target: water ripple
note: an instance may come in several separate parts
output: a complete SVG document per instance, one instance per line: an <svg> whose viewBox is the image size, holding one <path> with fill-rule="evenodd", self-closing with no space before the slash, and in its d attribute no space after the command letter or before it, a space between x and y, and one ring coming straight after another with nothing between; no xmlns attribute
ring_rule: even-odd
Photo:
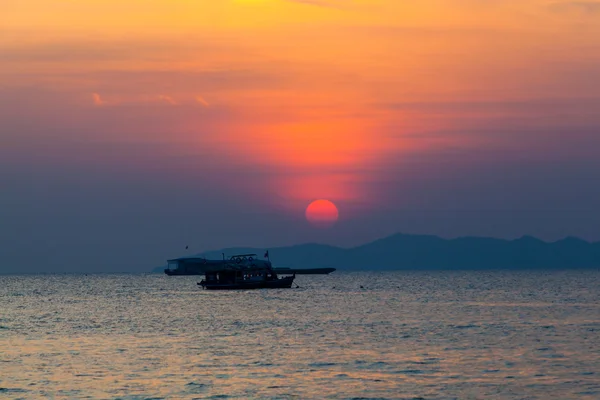
<svg viewBox="0 0 600 400"><path fill-rule="evenodd" d="M361 399L566 398L597 399L600 395L600 345L597 334L600 329L600 273L596 271L546 272L457 272L335 273L329 276L298 276L301 289L214 293L197 289L197 277L169 277L162 275L85 275L0 276L0 398L90 398L157 399L183 398L244 399Z"/></svg>

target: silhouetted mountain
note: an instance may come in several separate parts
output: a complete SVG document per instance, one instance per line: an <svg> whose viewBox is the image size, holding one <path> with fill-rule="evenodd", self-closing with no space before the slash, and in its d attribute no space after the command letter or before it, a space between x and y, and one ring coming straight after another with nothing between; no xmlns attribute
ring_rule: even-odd
<svg viewBox="0 0 600 400"><path fill-rule="evenodd" d="M551 243L529 236L524 236L515 240L507 240L479 237L465 237L453 239L443 239L436 236L396 234L363 245L348 249L318 244L307 244L269 249L269 254L274 267L307 268L332 267L341 270L391 270L414 269L432 270L437 269L486 269L575 268L600 268L600 242L594 243L587 242L578 238L570 237ZM227 256L244 253L256 253L259 257L263 256L265 249L248 248L229 248L199 254L208 258L220 259L223 252ZM154 270L162 271L162 267Z"/></svg>

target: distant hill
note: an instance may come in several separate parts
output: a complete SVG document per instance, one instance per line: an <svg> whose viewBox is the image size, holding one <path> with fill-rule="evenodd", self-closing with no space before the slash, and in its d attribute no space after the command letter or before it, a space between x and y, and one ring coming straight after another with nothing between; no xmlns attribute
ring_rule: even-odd
<svg viewBox="0 0 600 400"><path fill-rule="evenodd" d="M319 244L307 244L269 249L270 258L275 267L305 268L332 267L341 270L389 270L488 269L600 268L600 242L591 243L571 236L556 242L546 242L530 236L524 236L515 240L508 240L479 237L467 237L452 239L443 239L436 236L396 234L364 245L347 249ZM199 254L208 258L221 259L224 252L226 256L243 253L255 253L261 258L266 249L248 248L227 248ZM164 267L159 267L154 272L162 272Z"/></svg>

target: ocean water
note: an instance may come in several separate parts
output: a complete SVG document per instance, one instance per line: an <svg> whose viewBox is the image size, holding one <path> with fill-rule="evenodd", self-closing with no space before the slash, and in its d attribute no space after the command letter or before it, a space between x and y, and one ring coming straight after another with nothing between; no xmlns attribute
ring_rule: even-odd
<svg viewBox="0 0 600 400"><path fill-rule="evenodd" d="M0 398L137 399L248 398L277 399L600 399L600 271L492 272L433 272L337 273L326 276L297 276L298 289L215 292L202 290L195 285L200 277L168 277L164 275L68 275L0 276Z"/></svg>

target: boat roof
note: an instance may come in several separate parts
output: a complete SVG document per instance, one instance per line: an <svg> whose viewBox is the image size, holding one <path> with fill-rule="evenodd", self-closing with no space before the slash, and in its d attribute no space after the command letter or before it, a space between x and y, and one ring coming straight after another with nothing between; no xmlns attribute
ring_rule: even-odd
<svg viewBox="0 0 600 400"><path fill-rule="evenodd" d="M191 256L187 257L183 257L172 259L167 260L168 262L181 261L202 261L207 260L208 262L208 259L204 257L194 256ZM213 261L223 261L221 260L210 260Z"/></svg>
<svg viewBox="0 0 600 400"><path fill-rule="evenodd" d="M243 258L254 257L258 261L268 261L266 260L262 260L258 259L255 254L242 254L236 255L231 256L224 260L220 259L210 259L205 257L195 256L186 256L173 259L168 259L167 262L190 261L204 262L205 260L213 263L226 262L224 263L230 262L238 258Z"/></svg>

